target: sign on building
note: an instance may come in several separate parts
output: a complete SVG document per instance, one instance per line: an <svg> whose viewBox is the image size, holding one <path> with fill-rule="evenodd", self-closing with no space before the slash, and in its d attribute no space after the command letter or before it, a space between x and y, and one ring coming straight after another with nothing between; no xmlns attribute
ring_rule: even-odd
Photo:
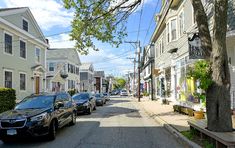
<svg viewBox="0 0 235 148"><path fill-rule="evenodd" d="M204 55L203 48L202 50L201 44L201 40L198 34L194 34L192 38L189 37L188 39L189 49L189 59L204 59L205 56Z"/></svg>

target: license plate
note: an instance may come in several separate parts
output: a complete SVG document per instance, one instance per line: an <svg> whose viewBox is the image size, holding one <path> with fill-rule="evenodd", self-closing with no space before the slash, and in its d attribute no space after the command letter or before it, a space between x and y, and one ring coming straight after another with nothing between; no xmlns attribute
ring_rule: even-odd
<svg viewBox="0 0 235 148"><path fill-rule="evenodd" d="M14 129L9 129L11 130L7 130L7 135L16 135L17 133L18 132Z"/></svg>

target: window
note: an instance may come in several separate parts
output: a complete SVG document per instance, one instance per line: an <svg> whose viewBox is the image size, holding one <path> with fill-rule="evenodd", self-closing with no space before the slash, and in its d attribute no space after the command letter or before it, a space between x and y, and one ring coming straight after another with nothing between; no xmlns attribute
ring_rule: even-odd
<svg viewBox="0 0 235 148"><path fill-rule="evenodd" d="M40 62L40 50L41 49L37 48L35 50L36 61L39 62Z"/></svg>
<svg viewBox="0 0 235 148"><path fill-rule="evenodd" d="M182 36L184 32L184 11L182 11L179 15L179 35Z"/></svg>
<svg viewBox="0 0 235 148"><path fill-rule="evenodd" d="M26 74L20 73L20 90L26 90Z"/></svg>
<svg viewBox="0 0 235 148"><path fill-rule="evenodd" d="M23 30L27 31L28 33L28 23L24 18L23 20Z"/></svg>
<svg viewBox="0 0 235 148"><path fill-rule="evenodd" d="M9 54L12 54L12 36L8 34L5 33L5 52Z"/></svg>
<svg viewBox="0 0 235 148"><path fill-rule="evenodd" d="M54 71L55 69L55 63L51 63L53 62L49 63L49 71Z"/></svg>
<svg viewBox="0 0 235 148"><path fill-rule="evenodd" d="M75 87L75 81L71 80L68 80L68 89L74 89Z"/></svg>
<svg viewBox="0 0 235 148"><path fill-rule="evenodd" d="M172 19L174 20L171 20L171 41L177 40L176 39L176 19Z"/></svg>
<svg viewBox="0 0 235 148"><path fill-rule="evenodd" d="M12 88L12 72L11 71L7 71L6 69L4 76L5 74L5 87L8 88Z"/></svg>
<svg viewBox="0 0 235 148"><path fill-rule="evenodd" d="M168 22L167 27L166 33L167 37L167 43L171 42L170 41L170 33L169 32L170 28L169 30L170 27Z"/></svg>
<svg viewBox="0 0 235 148"><path fill-rule="evenodd" d="M161 46L162 50L162 54L164 51L164 43L162 38L161 43L162 48Z"/></svg>
<svg viewBox="0 0 235 148"><path fill-rule="evenodd" d="M79 69L80 68L76 67L76 74L79 75Z"/></svg>
<svg viewBox="0 0 235 148"><path fill-rule="evenodd" d="M20 40L20 57L26 59L26 43L25 42Z"/></svg>

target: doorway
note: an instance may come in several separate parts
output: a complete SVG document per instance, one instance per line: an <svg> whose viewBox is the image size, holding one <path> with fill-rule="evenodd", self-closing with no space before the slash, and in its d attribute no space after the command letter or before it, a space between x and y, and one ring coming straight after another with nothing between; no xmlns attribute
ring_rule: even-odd
<svg viewBox="0 0 235 148"><path fill-rule="evenodd" d="M35 77L35 93L38 94L39 94L40 90L40 77Z"/></svg>

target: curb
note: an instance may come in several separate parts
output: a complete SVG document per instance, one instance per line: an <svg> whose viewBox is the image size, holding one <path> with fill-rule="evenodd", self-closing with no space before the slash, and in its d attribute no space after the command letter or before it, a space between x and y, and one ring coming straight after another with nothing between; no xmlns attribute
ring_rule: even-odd
<svg viewBox="0 0 235 148"><path fill-rule="evenodd" d="M185 147L192 148L201 148L201 146L192 141L191 141L185 137L178 131L175 129L165 121L156 115L154 114L152 114L149 112L143 107L139 104L138 105L142 107L140 108L143 108L145 112L146 113L148 114L150 118L152 118L158 123L164 127L168 131L177 139L177 141L184 145Z"/></svg>

